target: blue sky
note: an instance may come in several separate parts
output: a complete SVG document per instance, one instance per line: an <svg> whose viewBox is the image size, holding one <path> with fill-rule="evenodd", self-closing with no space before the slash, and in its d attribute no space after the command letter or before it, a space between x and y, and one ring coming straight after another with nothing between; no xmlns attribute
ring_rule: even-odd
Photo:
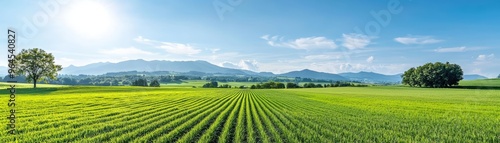
<svg viewBox="0 0 500 143"><path fill-rule="evenodd" d="M332 73L369 71L387 74L399 74L409 68L431 62L450 62L460 64L466 74L479 74L495 78L500 72L500 31L500 1L471 1L459 0L451 2L439 2L428 0L382 0L378 1L356 0L291 1L285 0L208 0L204 1L186 0L151 1L131 0L25 0L8 1L4 0L0 2L3 7L0 11L1 28L13 27L19 32L18 48L41 48L56 55L56 63L66 66L73 65L80 66L97 62L116 62L134 59L182 61L189 60L205 60L214 64L226 67L280 73L296 70L309 69ZM0 64L5 66L7 61L1 59ZM6 39L6 34L1 34L1 39ZM2 45L6 45L5 40L1 40ZM6 59L5 53L0 58Z"/></svg>

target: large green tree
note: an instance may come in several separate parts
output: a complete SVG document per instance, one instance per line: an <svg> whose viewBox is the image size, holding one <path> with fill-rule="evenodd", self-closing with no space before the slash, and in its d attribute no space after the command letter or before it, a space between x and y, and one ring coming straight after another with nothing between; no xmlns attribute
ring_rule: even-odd
<svg viewBox="0 0 500 143"><path fill-rule="evenodd" d="M463 72L460 66L456 64L451 64L448 62L445 63L437 62L435 63L428 63L424 65L415 68L411 68L403 73L402 78L402 83L408 85L412 86L425 87L435 87L433 88L442 87L449 87L454 85L458 85L458 82L463 79Z"/></svg>
<svg viewBox="0 0 500 143"><path fill-rule="evenodd" d="M36 88L36 83L42 81L47 81L47 78L53 79L57 79L57 72L62 70L62 65L56 65L54 60L54 56L50 53L48 53L41 49L38 48L28 49L28 50L24 49L16 55L15 60L16 65L15 72L17 74L26 76L26 81L30 83L33 82L33 87Z"/></svg>
<svg viewBox="0 0 500 143"><path fill-rule="evenodd" d="M160 82L159 84L158 80L153 80L150 84L151 87L160 87Z"/></svg>

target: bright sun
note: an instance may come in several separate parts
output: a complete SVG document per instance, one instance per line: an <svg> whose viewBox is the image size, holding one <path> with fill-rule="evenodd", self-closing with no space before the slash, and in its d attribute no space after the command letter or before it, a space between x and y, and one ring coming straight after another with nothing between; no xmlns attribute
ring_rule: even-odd
<svg viewBox="0 0 500 143"><path fill-rule="evenodd" d="M75 1L74 5L68 9L68 11L65 15L66 22L71 29L77 33L83 36L94 37L99 37L107 33L112 29L113 25L113 21L109 9L96 1Z"/></svg>

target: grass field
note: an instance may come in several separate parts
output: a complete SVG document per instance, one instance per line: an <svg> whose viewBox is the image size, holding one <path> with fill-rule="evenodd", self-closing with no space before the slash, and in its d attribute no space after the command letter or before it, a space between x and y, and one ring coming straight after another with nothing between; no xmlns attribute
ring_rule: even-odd
<svg viewBox="0 0 500 143"><path fill-rule="evenodd" d="M185 88L170 86L159 88L127 87L95 87L77 86L71 87L47 85L41 85L39 89L19 89L17 100L17 128L19 132L17 138L19 142L182 142L196 141L201 142L370 142L500 142L500 90L492 89L441 89L394 87L356 87L305 89L259 90ZM12 142L13 136L6 134L6 118L0 119L5 129L0 134L0 142ZM0 109L3 117L8 116L8 107L5 103ZM7 91L2 90L0 101L8 102ZM7 88L6 84L0 84L1 88Z"/></svg>
<svg viewBox="0 0 500 143"><path fill-rule="evenodd" d="M500 90L500 79L485 79L483 80L477 80L461 81L459 85L459 86L453 88L471 89L487 89L494 90L492 89Z"/></svg>

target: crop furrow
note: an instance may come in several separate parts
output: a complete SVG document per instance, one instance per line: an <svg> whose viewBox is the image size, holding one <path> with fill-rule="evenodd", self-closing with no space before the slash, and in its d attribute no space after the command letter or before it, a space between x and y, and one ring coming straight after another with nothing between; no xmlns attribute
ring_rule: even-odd
<svg viewBox="0 0 500 143"><path fill-rule="evenodd" d="M261 96L261 95L254 94L252 91L252 95L256 98L253 99L256 100L256 109L258 112L259 113L258 116L263 122L263 123L267 130L268 129L267 135L269 138L271 143L272 142L283 142L282 139L282 137L280 137L279 128L278 128L273 124L272 123L269 118L270 118L270 114L269 116L264 110L266 108L262 105L263 103Z"/></svg>
<svg viewBox="0 0 500 143"><path fill-rule="evenodd" d="M248 96L242 93L239 95L244 97L244 98L240 107L239 113L238 115L236 129L236 133L234 142L247 142L248 135L247 137L248 131L246 130L247 126L247 123L246 125L247 120L245 120L246 116L246 106L248 103L246 102L248 97Z"/></svg>
<svg viewBox="0 0 500 143"><path fill-rule="evenodd" d="M108 141L113 138L124 138L125 135L122 133L130 133L128 134L134 133L135 130L140 130L142 126L143 127L149 124L153 124L160 121L164 120L168 120L170 116L177 116L178 114L182 114L183 111L178 109L166 108L160 108L159 110L153 111L148 114L145 115L147 116L140 116L140 118L129 118L119 122L115 124L118 124L113 128L117 128L112 132L109 132L96 136L93 138L89 138L85 139L91 142L103 142ZM192 104L196 106L201 106L199 105L205 104L211 100L207 100L199 99L198 100L194 100L191 102L185 102L185 104ZM174 107L179 105L171 105L173 106L168 106L170 107ZM191 108L185 108L188 109L193 109Z"/></svg>
<svg viewBox="0 0 500 143"><path fill-rule="evenodd" d="M217 102L210 103L210 104L200 108L196 108L180 116L176 117L172 117L173 120L163 123L163 125L160 124L156 125L151 125L147 127L146 126L146 131L142 133L140 138L135 138L135 142L144 142L151 141L162 136L167 135L170 131L174 130L179 126L189 120L195 119L193 118L197 116L198 116L202 113L212 110L217 107L232 99L231 97L226 95L224 98L217 100Z"/></svg>
<svg viewBox="0 0 500 143"><path fill-rule="evenodd" d="M209 118L214 118L216 114L218 114L225 108L226 108L237 99L236 96L232 95L230 99L225 101L225 102L215 106L207 110L200 113L192 118L187 120L183 123L175 127L175 129L169 132L164 136L162 136L156 139L154 139L155 141L153 142L171 142L175 141L179 139L189 131L193 127L199 122L204 123L202 122L207 122L211 119ZM201 127L204 124L200 124Z"/></svg>
<svg viewBox="0 0 500 143"><path fill-rule="evenodd" d="M228 142L233 141L235 134L235 130L237 123L236 119L241 106L242 105L244 101L243 102L244 97L241 95L241 91L235 94L237 94L239 99L237 105L234 106L228 118L226 119L225 124L224 124L222 129L220 128L218 128L216 132L222 132L218 138L218 142L220 143L224 143ZM215 142L215 138L211 137L202 137L202 140L199 142L205 142L203 141L211 142ZM204 136L210 136L210 134L206 132ZM211 138L211 140L205 139L206 138Z"/></svg>
<svg viewBox="0 0 500 143"><path fill-rule="evenodd" d="M240 100L242 96L240 96L235 97L237 99L232 101L228 107L218 109L219 111L224 110L221 112L217 113L215 112L208 116L213 118L206 118L195 126L194 128L190 129L190 131L180 139L176 142L188 142L192 141L203 142L209 142L215 139L219 136L221 131L223 123L226 122L231 109L234 109L237 104ZM203 140L198 140L201 138ZM218 116L216 115L219 114Z"/></svg>
<svg viewBox="0 0 500 143"><path fill-rule="evenodd" d="M97 116L88 116L85 118L81 118L77 120L73 120L73 124L69 124L62 126L62 127L74 130L83 126L106 122L115 120L123 117L132 118L139 116L141 116L150 112L153 112L162 110L164 109L156 109L158 110L153 110L146 112L145 112L138 110L130 110L121 114L116 114L115 112L113 116L109 116L113 114L110 114L110 113ZM47 131L51 132L49 126L51 126L51 124L47 124L43 126L34 126L38 129L34 130L31 130L27 129L28 132L32 134L44 134L42 133L38 133L39 131L43 132L47 132ZM168 103L169 102L160 101L158 102L154 102L153 105L163 105ZM86 118L93 118L97 120L89 120ZM148 107L144 107L144 109L150 108ZM55 123L59 120L56 120L56 122L52 122L50 123ZM169 106L167 107L171 107L173 106Z"/></svg>
<svg viewBox="0 0 500 143"><path fill-rule="evenodd" d="M309 126L305 124L302 120L297 120L296 118L297 116L292 117L291 115L292 115L296 114L293 112L289 112L280 108L276 106L277 102L267 101L269 102L271 106L270 108L273 113L281 119L292 127L291 129L297 129L303 132L302 134L298 134L301 142L324 142L327 140L323 137L319 136L321 133L314 130ZM302 114L300 115L304 115L306 114Z"/></svg>
<svg viewBox="0 0 500 143"><path fill-rule="evenodd" d="M75 129L77 128L61 129L55 128L55 132L49 130L45 130L42 132L50 132L50 134L42 133L42 135L47 135L46 137L42 136L38 137L41 138L50 138L54 136L63 135L68 135L72 133L77 137L89 138L93 136L97 135L101 133L105 133L110 130L115 128L113 123L117 123L117 124L128 119L138 117L143 117L147 115L150 117L156 115L151 113L156 113L160 111L168 111L173 110L168 108L170 108L174 106L175 105L170 106L166 106L166 107L139 113L128 113L129 116L124 115L118 116L114 116L107 118L109 120L88 120L92 122L93 123L80 123L86 128L81 128ZM94 118L97 119L101 119L99 118ZM79 126L77 127L81 127L83 126ZM170 110L165 110L168 109Z"/></svg>
<svg viewBox="0 0 500 143"><path fill-rule="evenodd" d="M252 112L253 120L255 124L254 130L258 131L258 133L256 139L257 142L262 142L266 143L270 142L270 136L267 130L269 128L264 128L262 124L263 124L258 114L258 112L256 108L257 104L256 106L255 96L257 95L252 94L251 91L247 91L248 96L249 94L250 100L250 104Z"/></svg>

